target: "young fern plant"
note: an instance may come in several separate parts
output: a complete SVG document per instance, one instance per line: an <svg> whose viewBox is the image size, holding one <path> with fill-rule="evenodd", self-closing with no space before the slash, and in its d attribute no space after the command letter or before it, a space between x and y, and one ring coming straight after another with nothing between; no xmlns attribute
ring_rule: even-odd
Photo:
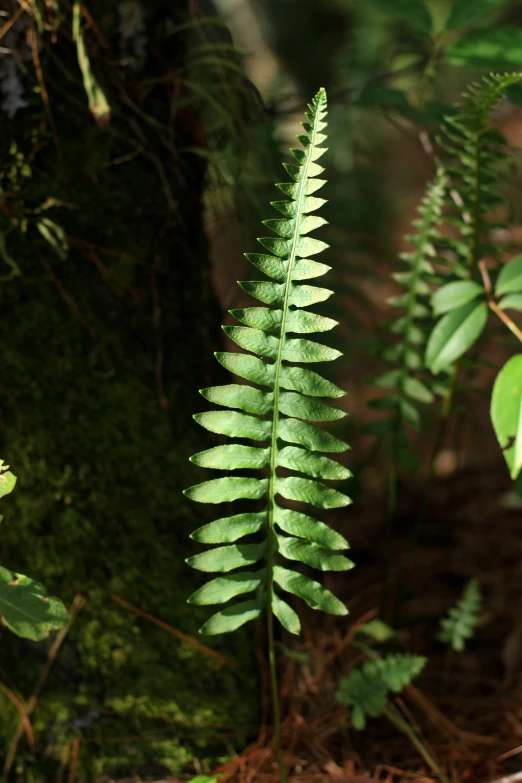
<svg viewBox="0 0 522 783"><path fill-rule="evenodd" d="M232 373L254 385L233 384L201 390L206 400L228 409L197 414L194 419L209 431L234 438L260 442L260 446L233 443L217 446L191 457L194 464L215 470L262 470L262 477L227 476L208 480L184 491L194 501L219 504L241 499L261 501L262 509L221 518L196 530L191 537L200 543L220 545L187 559L188 564L201 571L224 574L205 584L188 599L196 605L222 604L246 594L255 594L216 613L201 627L201 634L216 634L233 631L266 611L276 741L282 780L285 775L280 750L279 712L274 643L274 616L289 633L300 633L299 616L281 595L288 592L303 599L311 608L337 615L347 615L346 606L319 582L291 568L294 561L322 571L347 571L354 564L340 553L348 547L346 539L323 523L304 513L285 507L279 498L325 509L343 507L352 502L345 494L324 484L321 480L345 480L351 473L324 453L347 451L348 445L314 424L342 419L346 414L324 400L341 398L346 392L314 371L298 365L335 360L341 353L307 338L291 336L327 332L338 323L305 309L331 297L332 291L303 282L323 275L331 268L310 258L327 248L327 244L308 235L327 222L314 214L326 201L313 195L327 182L319 177L325 170L316 162L327 150L321 145L326 139L326 92L321 88L309 108L303 134L298 137L303 149L291 149L297 163L284 166L293 181L276 185L288 198L271 203L284 217L263 222L278 236L258 239L269 254L246 253L248 260L270 280L240 282L242 289L265 305L230 311L240 325L223 327L228 336L248 353L217 352L217 360ZM283 468L291 475L280 475Z"/></svg>
<svg viewBox="0 0 522 783"><path fill-rule="evenodd" d="M432 402L439 386L425 368L424 353L432 324L430 300L434 281L438 280L433 264L437 252L435 244L441 239L438 227L441 222L446 186L446 171L440 166L435 178L429 185L418 211L420 215L412 223L417 232L405 238L414 248L399 255L408 268L393 275L394 280L405 289L401 294L388 299L388 304L400 310L400 315L388 325L391 334L399 336L399 341L384 351L384 358L393 367L374 379L373 384L388 391L385 395L369 403L373 408L390 411L388 417L369 427L369 431L384 436L389 442L394 465L398 464L407 441L405 423L417 429L421 426L423 408Z"/></svg>
<svg viewBox="0 0 522 783"><path fill-rule="evenodd" d="M446 617L442 618L440 623L441 629L436 639L448 645L454 652L461 652L465 650L466 641L473 637L479 618L479 614L482 604L482 597L479 583L475 578L467 583L460 600L454 606L450 608Z"/></svg>

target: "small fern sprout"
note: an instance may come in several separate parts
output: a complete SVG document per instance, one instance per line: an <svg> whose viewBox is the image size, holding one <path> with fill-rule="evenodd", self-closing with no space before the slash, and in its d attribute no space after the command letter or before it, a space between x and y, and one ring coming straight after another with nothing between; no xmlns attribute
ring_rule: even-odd
<svg viewBox="0 0 522 783"><path fill-rule="evenodd" d="M218 519L193 532L192 537L201 544L219 545L186 560L193 568L220 575L205 584L188 599L190 603L200 605L222 604L241 598L212 616L201 629L202 634L217 634L233 631L266 611L276 741L282 780L285 775L280 752L278 691L275 665L274 616L289 633L300 633L299 616L284 598L284 593L297 596L314 609L337 615L347 615L347 607L318 581L291 567L296 561L321 571L346 571L354 566L341 552L349 546L345 539L325 524L303 512L288 508L281 499L324 509L345 507L352 501L344 494L322 482L326 480L344 480L352 474L325 452L343 453L350 447L315 424L342 419L346 414L325 400L341 398L346 392L303 365L337 359L341 353L304 336L331 330L338 323L307 309L329 298L333 291L307 283L329 271L330 267L311 259L327 247L326 243L308 235L327 222L314 214L326 201L314 195L327 182L319 176L325 171L316 161L327 151L322 145L326 138L326 92L321 88L310 107L299 139L303 148L291 150L296 162L284 166L292 181L276 185L287 198L271 204L283 216L263 222L276 236L259 238L265 253L247 253L247 258L267 279L239 283L243 289L264 305L230 311L240 325L224 326L225 333L244 351L216 353L218 361L233 374L249 382L209 388L201 391L206 400L225 409L196 414L195 420L209 431L233 438L233 443L218 445L191 458L196 465L218 471L264 471L262 477L236 475L210 479L185 491L189 498L204 503L220 504L242 499L258 501L258 509Z"/></svg>
<svg viewBox="0 0 522 783"><path fill-rule="evenodd" d="M353 669L348 677L341 680L336 695L337 701L351 708L351 721L355 730L362 730L366 727L367 717L385 717L400 731L406 736L443 783L450 783L444 772L418 736L413 728L390 698L393 694L397 694L412 683L415 678L421 673L428 661L425 657L409 654L390 654L383 657L376 656L364 662L360 667Z"/></svg>
<svg viewBox="0 0 522 783"><path fill-rule="evenodd" d="M433 401L436 384L432 376L425 371L424 354L432 324L430 300L433 282L437 280L433 263L436 253L436 244L440 239L438 227L441 221L446 188L446 171L441 167L428 187L419 209L419 216L413 223L416 233L405 238L413 247L412 251L402 253L400 257L407 267L404 271L396 272L393 277L404 289L403 293L388 300L389 305L400 309L400 315L388 325L391 333L399 337L398 342L384 351L384 358L392 365L391 369L380 375L373 381L374 385L387 390L386 394L370 403L371 407L391 411L389 417L370 426L368 430L389 438L395 463L399 461L405 437L405 423L418 429L422 420L422 409Z"/></svg>
<svg viewBox="0 0 522 783"><path fill-rule="evenodd" d="M473 637L478 620L482 604L482 597L479 582L475 579L471 579L465 588L461 598L448 612L447 616L440 621L441 630L437 636L438 640L448 645L454 652L461 652L465 650L466 641Z"/></svg>

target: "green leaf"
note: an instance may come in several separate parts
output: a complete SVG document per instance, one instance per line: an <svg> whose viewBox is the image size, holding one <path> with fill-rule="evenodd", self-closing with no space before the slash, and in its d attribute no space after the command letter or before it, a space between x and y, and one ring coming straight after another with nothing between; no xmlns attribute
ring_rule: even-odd
<svg viewBox="0 0 522 783"><path fill-rule="evenodd" d="M282 366L279 376L279 382L282 388L292 391L297 391L303 394L315 397L325 397L338 398L345 396L345 392L333 383L323 378L315 372L302 368L291 366Z"/></svg>
<svg viewBox="0 0 522 783"><path fill-rule="evenodd" d="M235 342L241 347L258 355L274 359L277 357L279 346L279 339L267 334L263 331L258 329L253 329L249 327L223 326L223 331Z"/></svg>
<svg viewBox="0 0 522 783"><path fill-rule="evenodd" d="M208 582L196 591L189 598L187 602L196 605L210 605L224 603L239 595L251 592L255 590L260 586L265 575L263 570L256 573L247 571L216 578Z"/></svg>
<svg viewBox="0 0 522 783"><path fill-rule="evenodd" d="M282 310L258 307L251 307L249 308L229 310L230 314L242 323L253 328L261 329L267 332L279 334L282 318Z"/></svg>
<svg viewBox="0 0 522 783"><path fill-rule="evenodd" d="M294 594L302 599L313 609L322 611L326 613L343 616L348 614L347 607L329 591L318 582L303 575L278 566L274 566L274 580L285 591Z"/></svg>
<svg viewBox="0 0 522 783"><path fill-rule="evenodd" d="M346 557L338 553L301 539L278 535L277 539L278 543L279 553L287 559L301 562L313 568L323 571L348 571L356 565Z"/></svg>
<svg viewBox="0 0 522 783"><path fill-rule="evenodd" d="M430 33L432 29L432 20L430 12L422 0L374 0L375 5L384 12L393 18L402 20L406 20L412 25L424 33Z"/></svg>
<svg viewBox="0 0 522 783"><path fill-rule="evenodd" d="M272 608L275 615L286 630L295 635L299 635L301 631L301 624L297 613L284 601L274 592L272 596Z"/></svg>
<svg viewBox="0 0 522 783"><path fill-rule="evenodd" d="M186 559L187 564L200 571L216 573L225 573L244 566L249 566L257 562L266 555L266 542L256 544L236 544L218 547L190 557Z"/></svg>
<svg viewBox="0 0 522 783"><path fill-rule="evenodd" d="M327 549L334 550L341 550L349 548L349 545L345 538L324 523L299 512L277 506L275 514L275 520L280 529L287 533L307 540Z"/></svg>
<svg viewBox="0 0 522 783"><path fill-rule="evenodd" d="M217 352L216 357L223 366L232 373L260 385L265 386L271 389L273 387L274 377L273 365L270 365L258 358L250 355L238 353Z"/></svg>
<svg viewBox="0 0 522 783"><path fill-rule="evenodd" d="M517 293L522 292L522 255L513 259L503 266L498 277L495 289L496 294L499 295L510 293Z"/></svg>
<svg viewBox="0 0 522 783"><path fill-rule="evenodd" d="M522 311L522 293L518 293L516 294L510 294L503 297L499 302L499 306L502 310L509 309L513 309L517 310Z"/></svg>
<svg viewBox="0 0 522 783"><path fill-rule="evenodd" d="M277 453L276 461L276 465L303 473L316 478L336 480L343 480L352 476L351 472L335 461L307 450L291 446L286 446Z"/></svg>
<svg viewBox="0 0 522 783"><path fill-rule="evenodd" d="M311 504L319 508L327 509L332 508L340 508L348 505L352 502L346 495L319 482L294 476L283 478L277 477L275 484L275 490L284 497L289 500L294 500Z"/></svg>
<svg viewBox="0 0 522 783"><path fill-rule="evenodd" d="M331 406L315 398L292 392L280 392L279 403L280 411L286 415L309 420L310 421L331 421L343 419L347 416L346 412Z"/></svg>
<svg viewBox="0 0 522 783"><path fill-rule="evenodd" d="M476 579L472 579L467 585L461 598L456 605L450 608L446 617L440 621L441 630L437 636L438 640L451 646L454 651L461 652L465 649L466 641L474 636L475 628L478 623L482 599L479 585Z"/></svg>
<svg viewBox="0 0 522 783"><path fill-rule="evenodd" d="M426 363L433 373L436 374L448 368L470 348L479 338L487 322L488 309L485 303L470 302L446 314L435 327L430 337L426 351Z"/></svg>
<svg viewBox="0 0 522 783"><path fill-rule="evenodd" d="M184 494L191 499L197 502L204 503L219 503L230 502L241 498L248 499L259 499L266 496L268 488L268 479L224 477L207 481L184 490Z"/></svg>
<svg viewBox="0 0 522 783"><path fill-rule="evenodd" d="M223 386L213 387L199 390L203 397L212 403L232 408L237 408L246 412L262 416L271 413L273 409L273 394L264 392L249 386L233 384Z"/></svg>
<svg viewBox="0 0 522 783"><path fill-rule="evenodd" d="M277 236L259 238L267 252L245 254L250 262L272 280L240 282L241 288L269 307L252 307L230 311L241 325L226 325L223 331L246 353L218 352L216 358L229 372L265 389L261 390L236 383L203 390L204 398L227 409L197 414L195 418L207 430L227 437L264 441L263 448L235 443L217 445L193 456L194 464L215 470L263 470L262 479L230 475L198 484L185 491L190 498L203 503L223 503L242 498L265 501L265 511L225 517L198 528L191 537L205 544L226 544L187 559L189 564L200 570L227 574L266 559L266 568L215 578L195 592L190 601L197 604L224 603L246 592L257 591L258 600L235 605L213 616L203 627L202 633L219 633L233 630L259 614L267 595L272 601L268 608L291 634L300 632L297 614L274 591L276 573L283 589L300 595L314 608L345 615L346 607L316 581L273 565L279 546L290 560L305 563L320 569L346 570L353 564L339 553L348 543L324 523L277 505L276 494L330 508L345 506L350 500L340 492L312 479L341 480L351 475L347 469L316 451L345 452L347 444L302 419L320 422L341 419L347 414L325 403L324 397L344 397L344 391L319 374L292 364L331 361L339 357L340 352L313 340L289 337L325 332L337 325L337 321L300 309L329 299L331 290L300 282L323 276L331 267L309 259L327 248L326 243L309 235L327 222L312 213L326 202L312 195L327 182L317 177L325 170L316 162L327 150L319 145L326 140L326 94L321 89L309 108L300 138L302 149L290 149L297 163L284 165L293 182L277 185L289 199L272 203L282 216L263 221ZM283 536L279 545L276 529L298 537ZM278 469L303 474L278 476ZM247 543L252 534L263 541ZM280 440L301 446L280 446Z"/></svg>
<svg viewBox="0 0 522 783"><path fill-rule="evenodd" d="M495 8L489 0L453 0L452 8L445 26L446 30L451 30L468 25L485 16Z"/></svg>
<svg viewBox="0 0 522 783"><path fill-rule="evenodd" d="M359 106L372 108L379 107L390 109L394 109L404 116L412 118L417 116L417 111L411 104L404 92L400 90L386 87L366 88L360 95L357 103Z"/></svg>
<svg viewBox="0 0 522 783"><path fill-rule="evenodd" d="M404 380L403 389L407 396L419 402L429 404L434 400L434 395L427 386L418 379L414 377L408 377Z"/></svg>
<svg viewBox="0 0 522 783"><path fill-rule="evenodd" d="M12 492L15 486L17 481L17 477L9 471L6 472L6 467L0 459L0 498L1 498Z"/></svg>
<svg viewBox="0 0 522 783"><path fill-rule="evenodd" d="M296 419L288 418L283 418L278 422L277 433L278 437L290 443L296 443L303 446L310 451L329 452L334 452L341 453L346 451L350 448L346 443L335 437L326 431L318 428L314 425Z"/></svg>
<svg viewBox="0 0 522 783"><path fill-rule="evenodd" d="M235 411L210 411L194 415L195 421L208 430L215 433L227 435L233 437L247 438L260 441L266 440L270 437L271 427L270 422L243 413L239 413Z"/></svg>
<svg viewBox="0 0 522 783"><path fill-rule="evenodd" d="M460 38L446 49L446 58L454 64L473 68L489 70L508 69L515 68L522 65L522 28L513 25L509 26L497 25L470 31Z"/></svg>
<svg viewBox="0 0 522 783"><path fill-rule="evenodd" d="M200 633L204 635L215 635L234 631L246 623L260 616L264 603L261 599L256 599L233 605L214 615L201 627Z"/></svg>
<svg viewBox="0 0 522 783"><path fill-rule="evenodd" d="M45 638L51 631L64 627L69 619L67 611L59 599L52 597L46 597L43 585L21 574L16 574L0 566L0 614L4 623L8 628L19 636L35 641L39 641Z"/></svg>
<svg viewBox="0 0 522 783"><path fill-rule="evenodd" d="M393 629L379 618L372 619L358 628L357 635L366 635L376 642L381 644L395 637L396 633Z"/></svg>
<svg viewBox="0 0 522 783"><path fill-rule="evenodd" d="M432 298L432 305L435 316L454 310L463 305L474 300L479 296L484 293L484 288L476 282L466 280L464 281L453 281L443 286L436 291Z"/></svg>
<svg viewBox="0 0 522 783"><path fill-rule="evenodd" d="M493 389L491 408L491 416L494 429L499 443L509 468L512 479L516 479L522 471L522 354L518 354L510 359L504 366L497 377Z"/></svg>
<svg viewBox="0 0 522 783"><path fill-rule="evenodd" d="M286 323L286 327L287 331L301 334L310 333L315 333L329 331L339 324L338 322L330 318L323 317L308 311L298 310L288 312Z"/></svg>
<svg viewBox="0 0 522 783"><path fill-rule="evenodd" d="M199 453L190 458L192 462L201 467L223 470L252 469L259 469L267 467L269 463L270 449L262 449L234 444L221 445Z"/></svg>
<svg viewBox="0 0 522 783"><path fill-rule="evenodd" d="M243 513L219 519L212 522L199 528L191 534L191 538L200 543L214 544L217 543L232 543L243 537L257 532L265 527L268 522L268 515L266 511L257 513Z"/></svg>

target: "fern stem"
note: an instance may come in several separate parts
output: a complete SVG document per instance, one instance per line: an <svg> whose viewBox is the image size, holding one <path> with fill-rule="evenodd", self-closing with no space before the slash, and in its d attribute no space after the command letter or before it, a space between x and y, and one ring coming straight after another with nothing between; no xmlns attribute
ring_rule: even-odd
<svg viewBox="0 0 522 783"><path fill-rule="evenodd" d="M411 743L418 751L427 764L443 783L449 783L449 780L445 773L437 762L429 752L410 724L405 720L397 708L393 705L389 703L386 708L384 714L397 729L407 736Z"/></svg>
<svg viewBox="0 0 522 783"><path fill-rule="evenodd" d="M268 501L268 550L267 566L268 572L267 601L269 657L274 721L274 729L281 783L286 783L286 778L280 741L281 737L279 698L275 657L272 601L274 590L273 578L274 554L276 550L275 519L275 488L280 386L279 379L286 334L286 328L293 269L296 257L296 250L299 239L299 217L302 213L303 201L306 194L307 176L311 157L309 152L303 166L299 183L299 190L297 196L296 220L293 235L285 286L278 351L275 361L273 413L271 432ZM319 121L319 113L317 112L311 132L309 151L314 150L317 124Z"/></svg>

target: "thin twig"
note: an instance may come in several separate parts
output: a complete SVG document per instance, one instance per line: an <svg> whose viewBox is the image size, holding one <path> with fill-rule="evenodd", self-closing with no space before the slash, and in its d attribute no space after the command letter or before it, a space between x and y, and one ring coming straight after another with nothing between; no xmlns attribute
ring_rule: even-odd
<svg viewBox="0 0 522 783"><path fill-rule="evenodd" d="M107 592L107 596L116 603L126 609L156 625L166 631L194 647L206 655L214 658L222 663L233 667L236 663L231 659L201 643L192 637L171 626L143 610L129 603L114 593Z"/></svg>
<svg viewBox="0 0 522 783"><path fill-rule="evenodd" d="M26 714L30 716L37 705L40 693L48 677L56 656L72 625L77 617L85 602L85 598L82 594L77 594L73 602L69 615L69 621L67 625L59 631L49 651L46 663L39 678L34 687L26 708ZM14 760L16 755L19 743L24 730L24 723L21 719L14 734L4 766L4 776L8 777Z"/></svg>
<svg viewBox="0 0 522 783"><path fill-rule="evenodd" d="M23 12L27 10L24 6L21 6L5 24L0 29L0 41L9 30L17 21L19 19Z"/></svg>
<svg viewBox="0 0 522 783"><path fill-rule="evenodd" d="M506 314L498 305L495 301L491 300L488 303L490 308L517 338L522 343L522 331Z"/></svg>

